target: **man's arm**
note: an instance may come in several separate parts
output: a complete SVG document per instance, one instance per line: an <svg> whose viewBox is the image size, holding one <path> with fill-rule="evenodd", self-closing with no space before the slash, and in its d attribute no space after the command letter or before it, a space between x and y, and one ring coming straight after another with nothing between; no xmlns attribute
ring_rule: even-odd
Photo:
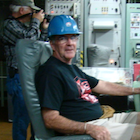
<svg viewBox="0 0 140 140"><path fill-rule="evenodd" d="M4 40L9 43L15 45L15 44L18 38L19 39L28 39L39 40L37 39L44 40L44 42L47 38L47 32L48 22L47 24L44 20L42 27L43 25L42 31L40 36L40 24L43 20L44 18L44 14L42 9L40 12L36 13L33 14L33 17L32 17L30 26L28 28L24 28L26 27L24 26L19 22L18 23L16 19L7 19L4 23L4 30L3 37L4 35Z"/></svg>
<svg viewBox="0 0 140 140"><path fill-rule="evenodd" d="M37 13L33 13L33 18L36 18L40 21L41 25L41 32L39 40L46 41L47 41L47 29L49 25L48 21L45 19L44 20L45 14L42 9L41 11Z"/></svg>
<svg viewBox="0 0 140 140"><path fill-rule="evenodd" d="M100 80L96 87L92 89L92 91L100 94L114 95L119 96L123 96L136 94L140 94L140 88L136 88L134 89L130 87L127 87L117 84L105 81L102 81Z"/></svg>
<svg viewBox="0 0 140 140"><path fill-rule="evenodd" d="M58 111L49 109L47 108L42 108L42 114L45 124L47 128L55 130L61 133L68 134L87 134L96 139L97 140L110 140L110 134L106 128L104 127L90 124L86 124L86 126L84 122L79 122L68 119L60 115Z"/></svg>

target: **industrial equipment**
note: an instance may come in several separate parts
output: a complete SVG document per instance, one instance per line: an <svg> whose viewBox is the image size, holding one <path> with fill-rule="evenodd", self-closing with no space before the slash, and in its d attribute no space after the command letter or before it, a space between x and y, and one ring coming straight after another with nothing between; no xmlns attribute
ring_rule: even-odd
<svg viewBox="0 0 140 140"><path fill-rule="evenodd" d="M85 12L84 17L85 15L85 21L84 19L85 24L84 29L85 27L84 33L85 34L84 40L85 49L84 50L85 66L95 66L110 67L120 67L122 66L121 61L121 55L123 47L126 47L123 45L122 36L123 32L124 32L122 28L123 20L123 16L124 16L122 11L125 5L124 2L126 1L116 0L87 0L89 1L85 1ZM93 58L90 59L91 55L88 54L87 49L93 49L93 45L97 47L98 49L102 49L107 48L109 49L109 53L105 53L106 49L105 49L104 54L104 60L106 60L106 57L109 58L106 63L98 63L98 64L93 62L93 64L91 65L89 65L89 62L87 60L93 61ZM95 58L94 56L94 60L97 59L99 60L100 58L96 56ZM100 47L100 46L105 46L101 48ZM103 59L103 58L100 60L101 62ZM88 58L89 56L89 59L85 59ZM89 41L85 41L85 40L87 40Z"/></svg>
<svg viewBox="0 0 140 140"><path fill-rule="evenodd" d="M126 16L126 41L125 39L126 43L126 50L125 59L126 65L124 66L129 67L133 67L134 62L135 63L139 63L140 61L140 4L132 3L127 3Z"/></svg>

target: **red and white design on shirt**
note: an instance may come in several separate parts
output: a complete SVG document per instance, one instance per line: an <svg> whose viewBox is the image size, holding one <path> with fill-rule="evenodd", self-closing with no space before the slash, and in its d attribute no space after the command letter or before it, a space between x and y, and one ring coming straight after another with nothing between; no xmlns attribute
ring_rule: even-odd
<svg viewBox="0 0 140 140"><path fill-rule="evenodd" d="M98 98L97 100L96 96L89 94L91 93L91 89L89 84L87 80L86 79L82 79L82 78L77 77L73 79L76 81L78 89L80 94L80 98L81 98L92 103L97 103L98 102Z"/></svg>

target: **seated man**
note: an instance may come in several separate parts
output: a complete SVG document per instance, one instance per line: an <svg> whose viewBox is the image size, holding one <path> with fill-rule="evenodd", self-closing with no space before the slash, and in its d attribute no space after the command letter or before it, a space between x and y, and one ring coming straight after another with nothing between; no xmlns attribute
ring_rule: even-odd
<svg viewBox="0 0 140 140"><path fill-rule="evenodd" d="M139 131L140 129L140 113L135 112L127 113L115 113L112 118L99 119L103 114L103 113L97 98L92 94L92 91L100 94L104 94L122 96L130 95L135 94L140 94L140 88L136 88L126 87L116 84L96 79L96 78L89 76L80 70L77 66L72 64L72 60L75 56L78 37L81 33L78 29L77 24L71 16L61 15L53 18L50 23L48 29L48 36L50 40L50 44L53 50L53 54L47 61L47 62L40 67L36 75L36 87L39 94L39 97L42 110L42 114L46 127L54 130L60 133L66 134L88 134L97 140L136 140L140 139Z"/></svg>

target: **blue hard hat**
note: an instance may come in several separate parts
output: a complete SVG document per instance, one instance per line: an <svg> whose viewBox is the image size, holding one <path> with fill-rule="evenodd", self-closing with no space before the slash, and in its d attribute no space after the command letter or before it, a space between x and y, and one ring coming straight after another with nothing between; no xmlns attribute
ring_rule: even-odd
<svg viewBox="0 0 140 140"><path fill-rule="evenodd" d="M67 15L60 15L56 16L50 21L48 29L48 37L50 37L54 35L58 35L71 34L80 34L83 32L80 32L77 25L75 21L71 16Z"/></svg>

